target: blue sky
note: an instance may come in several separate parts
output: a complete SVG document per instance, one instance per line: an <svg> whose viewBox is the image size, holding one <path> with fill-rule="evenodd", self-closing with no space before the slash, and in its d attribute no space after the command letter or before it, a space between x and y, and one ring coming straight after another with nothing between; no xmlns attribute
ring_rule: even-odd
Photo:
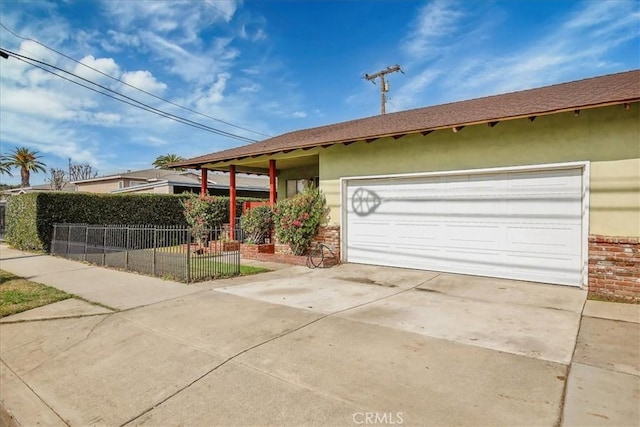
<svg viewBox="0 0 640 427"><path fill-rule="evenodd" d="M379 114L379 88L361 77L399 63L406 74L390 74L389 112L490 95L640 68L640 0L538 1L405 0L319 1L294 0L214 1L70 0L57 2L1 0L0 23L21 36L35 40L118 79L184 107L240 127L233 127L159 100L73 62L33 42L17 37L0 27L0 47L54 65L156 108L220 130L256 140L294 130ZM75 163L90 163L101 175L149 167L158 154L175 153L188 158L247 143L191 127L135 108L73 84L12 58L0 61L0 150L4 155L20 145L39 151L48 167L66 168L69 157ZM32 184L44 183L48 175L41 173L32 176ZM0 176L3 183L20 183L17 170L13 178Z"/></svg>

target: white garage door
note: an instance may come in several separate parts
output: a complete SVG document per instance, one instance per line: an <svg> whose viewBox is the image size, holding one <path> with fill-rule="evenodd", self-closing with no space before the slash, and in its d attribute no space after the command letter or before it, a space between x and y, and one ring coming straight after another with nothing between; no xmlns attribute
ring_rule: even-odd
<svg viewBox="0 0 640 427"><path fill-rule="evenodd" d="M393 266L580 286L582 276L582 169L503 173L394 178L348 179L343 204L346 209L346 262Z"/></svg>

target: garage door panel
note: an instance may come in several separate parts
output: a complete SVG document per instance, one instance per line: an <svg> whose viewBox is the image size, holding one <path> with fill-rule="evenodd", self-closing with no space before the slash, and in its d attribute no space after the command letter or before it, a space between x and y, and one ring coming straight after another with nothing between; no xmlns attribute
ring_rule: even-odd
<svg viewBox="0 0 640 427"><path fill-rule="evenodd" d="M398 224L394 229L394 241L403 242L412 242L413 244L417 244L421 241L437 241L441 232L440 230L442 226L441 224L431 223L408 223L406 222Z"/></svg>
<svg viewBox="0 0 640 427"><path fill-rule="evenodd" d="M502 246L500 240L501 236L500 229L501 227L497 225L462 224L446 225L446 239L449 247L476 249L498 249Z"/></svg>
<svg viewBox="0 0 640 427"><path fill-rule="evenodd" d="M526 226L528 227L509 227L507 230L507 246L515 252L529 252L538 253L543 252L549 254L559 255L564 254L577 256L581 256L581 242L573 238L580 233L580 227L536 227Z"/></svg>
<svg viewBox="0 0 640 427"><path fill-rule="evenodd" d="M581 206L582 197L578 196L573 197L550 195L537 195L526 198L515 198L509 201L507 207L507 213L511 215L522 217L528 217L532 219L549 220L557 219L559 221L572 221L579 224L581 220L582 211Z"/></svg>
<svg viewBox="0 0 640 427"><path fill-rule="evenodd" d="M582 169L562 170L487 174L356 180L347 182L345 206L347 211L346 252L347 261L352 262L425 269L575 285L580 285L582 276ZM369 208L365 215L356 208L364 204ZM354 205L354 195L360 200Z"/></svg>

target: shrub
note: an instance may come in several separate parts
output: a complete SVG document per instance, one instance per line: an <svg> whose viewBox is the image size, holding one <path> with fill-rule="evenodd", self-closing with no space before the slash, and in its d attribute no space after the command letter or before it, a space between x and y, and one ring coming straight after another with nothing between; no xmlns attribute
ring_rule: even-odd
<svg viewBox="0 0 640 427"><path fill-rule="evenodd" d="M319 189L312 187L308 187L302 192L289 199L285 199L278 202L274 210L274 219L276 236L280 242L288 244L295 255L303 255L307 250L310 243L317 233L319 226L326 220L328 212L326 206L326 201L325 197Z"/></svg>
<svg viewBox="0 0 640 427"><path fill-rule="evenodd" d="M271 206L267 205L261 205L248 210L241 217L241 227L247 235L247 241L250 243L263 243L265 238L269 237L270 233L273 228L273 212Z"/></svg>
<svg viewBox="0 0 640 427"><path fill-rule="evenodd" d="M43 249L43 244L38 234L37 221L37 194L32 193L10 197L7 203L5 212L6 218L5 240L13 246L22 250L38 251Z"/></svg>
<svg viewBox="0 0 640 427"><path fill-rule="evenodd" d="M201 244L205 244L209 229L220 226L229 217L228 212L229 200L211 196L202 196L190 195L182 204L184 209L183 213L186 221L191 228L193 237Z"/></svg>

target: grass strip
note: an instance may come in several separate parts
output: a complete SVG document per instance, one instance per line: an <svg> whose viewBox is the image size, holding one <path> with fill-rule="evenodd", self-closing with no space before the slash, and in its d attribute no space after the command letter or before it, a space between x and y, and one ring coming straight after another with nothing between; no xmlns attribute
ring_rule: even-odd
<svg viewBox="0 0 640 427"><path fill-rule="evenodd" d="M0 318L67 299L73 296L60 290L16 276L4 270L0 270Z"/></svg>

